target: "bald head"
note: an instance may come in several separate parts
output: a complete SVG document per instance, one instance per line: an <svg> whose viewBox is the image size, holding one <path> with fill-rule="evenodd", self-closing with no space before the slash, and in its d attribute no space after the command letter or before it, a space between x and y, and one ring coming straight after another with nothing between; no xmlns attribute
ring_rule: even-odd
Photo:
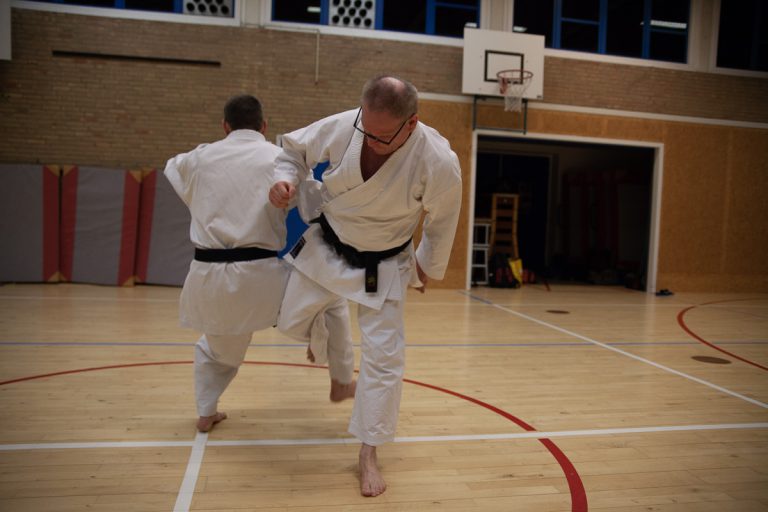
<svg viewBox="0 0 768 512"><path fill-rule="evenodd" d="M371 111L386 112L399 119L404 119L416 113L418 109L418 91L411 83L390 75L379 75L369 80L363 87L361 102Z"/></svg>

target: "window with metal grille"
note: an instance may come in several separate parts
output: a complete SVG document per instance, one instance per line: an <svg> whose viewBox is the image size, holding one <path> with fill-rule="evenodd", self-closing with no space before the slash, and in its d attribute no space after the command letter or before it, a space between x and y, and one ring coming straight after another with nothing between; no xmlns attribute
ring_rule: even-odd
<svg viewBox="0 0 768 512"><path fill-rule="evenodd" d="M293 0L289 2L284 0L272 0L272 20L327 25L376 30L383 30L453 37L463 37L464 26L479 26L480 0Z"/></svg>
<svg viewBox="0 0 768 512"><path fill-rule="evenodd" d="M545 35L546 47L561 49L682 63L687 61L690 0L515 0L513 14L513 31Z"/></svg>
<svg viewBox="0 0 768 512"><path fill-rule="evenodd" d="M73 6L94 7L146 11L221 17L234 17L234 0L34 0L39 2Z"/></svg>

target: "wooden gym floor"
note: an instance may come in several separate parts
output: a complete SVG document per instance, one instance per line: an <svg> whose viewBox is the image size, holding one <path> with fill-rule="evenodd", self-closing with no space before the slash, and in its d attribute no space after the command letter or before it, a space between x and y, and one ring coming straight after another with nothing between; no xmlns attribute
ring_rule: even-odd
<svg viewBox="0 0 768 512"><path fill-rule="evenodd" d="M196 434L191 360L196 333L177 327L178 288L142 286L126 288L58 284L0 286L0 511L85 511L486 511L747 512L768 510L768 294L678 294L664 298L616 287L528 285L519 290L429 290L424 296L411 291L407 308L407 365L397 442L379 448L380 461L390 489L378 498L361 498L356 473L357 442L345 432L352 402L329 403L327 370L306 365L303 347L272 330L256 333L245 364L220 404L230 416L209 435Z"/></svg>

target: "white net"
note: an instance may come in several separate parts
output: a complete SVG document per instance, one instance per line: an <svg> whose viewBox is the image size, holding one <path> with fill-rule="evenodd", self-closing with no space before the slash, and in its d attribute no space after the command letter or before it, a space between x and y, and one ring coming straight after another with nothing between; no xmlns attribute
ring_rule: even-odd
<svg viewBox="0 0 768 512"><path fill-rule="evenodd" d="M512 70L502 70L497 73L500 93L504 96L505 104L505 111L511 111L518 112L522 110L523 96L530 83L533 76L533 72L517 69Z"/></svg>

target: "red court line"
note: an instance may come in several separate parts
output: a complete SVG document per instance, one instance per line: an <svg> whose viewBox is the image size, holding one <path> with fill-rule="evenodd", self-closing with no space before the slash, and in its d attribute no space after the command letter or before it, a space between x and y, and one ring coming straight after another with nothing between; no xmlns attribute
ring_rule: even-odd
<svg viewBox="0 0 768 512"><path fill-rule="evenodd" d="M554 442L547 438L538 439L550 452L555 458L563 470L568 483L572 501L572 512L586 512L588 509L588 503L585 489L576 468L558 446Z"/></svg>
<svg viewBox="0 0 768 512"><path fill-rule="evenodd" d="M170 365L179 364L191 364L193 361L169 361L165 362L152 362L114 365L108 366L85 368L51 373L25 377L0 382L0 386L8 384L33 380L56 376L102 370L148 366Z"/></svg>
<svg viewBox="0 0 768 512"><path fill-rule="evenodd" d="M576 469L564 453L549 438L541 438L537 440L542 443L550 452L558 462L565 475L571 495L572 505L572 512L585 512L589 509L585 490L581 479ZM536 432L535 428L513 415L492 405L475 398L443 388L429 384L408 379L402 379L406 382L439 391L468 401L490 410L508 419L527 431L532 432Z"/></svg>
<svg viewBox="0 0 768 512"><path fill-rule="evenodd" d="M692 337L702 343L731 357L761 369L768 371L768 367L759 364L739 356L722 348L717 346L712 343L707 341L698 335L685 324L684 315L689 311L697 307L721 303L742 301L757 300L763 300L756 298L747 298L745 299L734 299L708 302L688 307L680 311L677 316L677 320L682 329Z"/></svg>
<svg viewBox="0 0 768 512"><path fill-rule="evenodd" d="M561 467L568 483L572 502L571 512L588 512L588 504L584 487L578 472L564 453L549 438L542 438L537 440L542 443L553 456ZM486 402L448 389L418 381L403 378L403 381L412 384L442 392L470 402L485 408L504 417L529 432L536 432L535 428L513 415ZM31 376L0 382L0 386L8 384L55 376L111 369L182 364L192 364L192 361L169 361L126 364L87 368L63 371L40 375ZM299 367L318 369L327 369L327 366L293 363L250 361L244 361L244 364L259 365Z"/></svg>

